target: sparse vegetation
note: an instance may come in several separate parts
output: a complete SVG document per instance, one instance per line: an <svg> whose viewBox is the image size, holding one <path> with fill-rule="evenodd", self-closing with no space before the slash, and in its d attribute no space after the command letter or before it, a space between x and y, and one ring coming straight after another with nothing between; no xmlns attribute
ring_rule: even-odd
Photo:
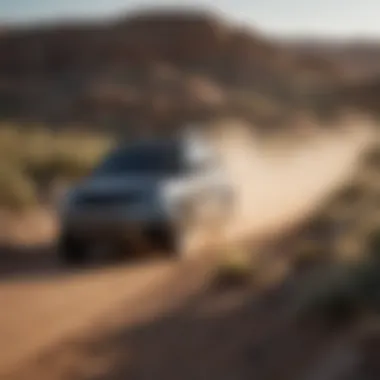
<svg viewBox="0 0 380 380"><path fill-rule="evenodd" d="M56 180L62 179L72 181L86 174L109 148L111 144L111 140L104 137L76 132L56 132L40 127L24 129L9 125L0 127L0 207L11 209L23 209L37 204L39 195L48 192Z"/></svg>
<svg viewBox="0 0 380 380"><path fill-rule="evenodd" d="M309 284L305 297L300 303L298 311L300 317L310 317L324 320L329 325L335 327L339 326L344 327L346 322L351 322L358 318L368 315L373 315L380 311L380 265L371 258L349 265L337 265L332 268L331 272L321 274L313 284Z"/></svg>
<svg viewBox="0 0 380 380"><path fill-rule="evenodd" d="M33 181L32 181L20 170L16 167L11 165L0 165L0 204L5 207L15 210L23 209L35 205L37 200L37 196L36 187Z"/></svg>
<svg viewBox="0 0 380 380"><path fill-rule="evenodd" d="M294 249L294 254L293 265L295 270L303 270L315 265L320 262L325 258L327 250L326 249L326 244L318 241L305 239L300 241Z"/></svg>
<svg viewBox="0 0 380 380"><path fill-rule="evenodd" d="M313 281L306 286L306 294L299 304L299 313L300 317L310 316L324 319L331 326L344 326L346 322L350 322L365 315L377 315L380 311L380 220L377 216L378 212L379 177L372 176L370 181L363 182L363 173L371 166L375 173L380 170L380 165L373 158L378 156L378 151L372 149L363 161L363 165L359 170L355 180L351 183L330 202L324 213L329 219L339 214L342 228L336 230L330 250L324 253L330 258L331 271L325 270ZM348 247L343 242L350 242L351 246L355 245L356 255L354 260L349 260L341 251ZM342 210L348 211L343 214Z"/></svg>
<svg viewBox="0 0 380 380"><path fill-rule="evenodd" d="M371 256L375 257L374 258L374 259L379 260L380 258L380 228L378 228L376 229L370 233L369 237L369 241L368 246Z"/></svg>
<svg viewBox="0 0 380 380"><path fill-rule="evenodd" d="M224 287L236 286L245 285L252 283L254 279L254 269L252 264L249 258L248 252L243 252L243 250L236 250L230 249L220 258L216 270L214 279L217 286Z"/></svg>

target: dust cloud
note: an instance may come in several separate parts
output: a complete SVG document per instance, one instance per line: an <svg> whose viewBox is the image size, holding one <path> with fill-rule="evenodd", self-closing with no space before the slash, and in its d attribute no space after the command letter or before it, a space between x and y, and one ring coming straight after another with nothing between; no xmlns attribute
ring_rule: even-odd
<svg viewBox="0 0 380 380"><path fill-rule="evenodd" d="M236 123L220 126L214 131L212 140L221 156L235 194L235 204L234 211L221 237L224 243L235 242L242 239L259 237L279 233L301 221L316 210L327 197L349 179L361 154L370 140L370 126L358 125L328 132L316 132L315 135L291 146L285 144L263 146L255 136L250 128L242 123Z"/></svg>

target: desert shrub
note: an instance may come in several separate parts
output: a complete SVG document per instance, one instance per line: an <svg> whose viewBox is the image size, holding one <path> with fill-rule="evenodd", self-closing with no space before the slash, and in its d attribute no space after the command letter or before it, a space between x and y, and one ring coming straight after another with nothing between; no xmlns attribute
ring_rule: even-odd
<svg viewBox="0 0 380 380"><path fill-rule="evenodd" d="M37 197L36 188L31 180L17 167L3 164L4 165L0 165L0 207L16 210L24 209L35 205L37 201Z"/></svg>
<svg viewBox="0 0 380 380"><path fill-rule="evenodd" d="M363 158L363 164L370 167L374 167L379 168L380 166L380 144L378 143L377 143L367 152Z"/></svg>
<svg viewBox="0 0 380 380"><path fill-rule="evenodd" d="M309 240L307 239L303 240L299 239L301 240L296 245L293 250L293 266L296 271L301 271L313 267L318 264L326 262L332 256L325 242L318 240Z"/></svg>
<svg viewBox="0 0 380 380"><path fill-rule="evenodd" d="M316 222L321 221L322 232L328 223L332 228L330 251L333 260L328 261L329 265L325 265L321 268L316 277L309 278L302 289L302 296L297 301L297 312L300 317L321 318L331 326L338 327L364 315L380 312L380 235L378 206L379 188L378 166L380 162L378 146L367 154L359 164L359 169L350 182L330 199L319 214L327 218L315 217ZM302 265L307 264L311 261L314 266L314 258L323 254L322 252L303 248L300 260ZM312 231L317 223L312 222L309 227L313 225Z"/></svg>
<svg viewBox="0 0 380 380"><path fill-rule="evenodd" d="M326 272L311 283L306 286L304 296L298 306L298 317L308 317L319 318L323 320L333 327L343 326L347 323L363 315L380 312L380 265L373 260L369 259L349 265L335 266L330 272Z"/></svg>
<svg viewBox="0 0 380 380"><path fill-rule="evenodd" d="M379 260L380 260L380 228L375 228L370 234L368 238L368 247L371 255L374 259Z"/></svg>
<svg viewBox="0 0 380 380"><path fill-rule="evenodd" d="M217 286L222 287L226 287L244 285L248 284L252 282L254 277L254 269L249 260L249 256L243 254L239 251L233 250L231 249L221 257L216 268L214 278L214 282Z"/></svg>
<svg viewBox="0 0 380 380"><path fill-rule="evenodd" d="M42 161L33 161L24 163L26 171L36 183L43 184L49 183L49 182L59 178L74 180L79 178L87 174L95 164L97 160L86 159L85 157L78 156L70 152L64 154L57 153L53 154Z"/></svg>
<svg viewBox="0 0 380 380"><path fill-rule="evenodd" d="M45 127L38 126L21 128L12 125L0 126L0 161L1 165L0 180L0 207L18 207L32 203L32 199L36 198L38 191L47 189L56 179L75 180L87 174L112 145L112 140L106 137L70 131L54 132Z"/></svg>
<svg viewBox="0 0 380 380"><path fill-rule="evenodd" d="M336 199L339 203L339 201L348 205L352 205L354 203L361 201L367 194L367 189L363 184L358 181L353 181L353 182L349 184L337 195Z"/></svg>

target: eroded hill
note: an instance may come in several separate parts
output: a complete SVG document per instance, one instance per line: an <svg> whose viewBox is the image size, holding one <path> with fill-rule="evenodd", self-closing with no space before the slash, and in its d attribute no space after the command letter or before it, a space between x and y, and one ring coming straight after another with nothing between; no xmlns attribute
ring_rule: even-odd
<svg viewBox="0 0 380 380"><path fill-rule="evenodd" d="M281 118L290 109L307 106L302 95L311 88L324 86L339 78L339 69L323 59L295 54L254 31L241 29L206 13L166 11L158 13L149 11L110 21L88 24L83 23L23 28L12 27L4 30L0 37L0 118L4 120L32 121L44 122L50 125L78 124L105 127L110 130L122 132L139 129L177 125L184 120L205 119L217 116L238 116L251 120L260 121L270 118Z"/></svg>

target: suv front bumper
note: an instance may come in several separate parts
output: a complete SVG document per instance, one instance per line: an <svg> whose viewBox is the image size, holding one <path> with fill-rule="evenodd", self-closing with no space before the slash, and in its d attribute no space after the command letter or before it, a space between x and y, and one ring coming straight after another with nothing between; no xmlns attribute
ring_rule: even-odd
<svg viewBox="0 0 380 380"><path fill-rule="evenodd" d="M114 243L143 241L155 243L157 241L168 240L173 240L175 236L175 226L169 218L166 218L162 215L142 215L138 217L131 218L121 214L116 215L100 213L73 213L61 219L61 230L63 235L69 235L77 239L102 244L104 243L112 245Z"/></svg>

